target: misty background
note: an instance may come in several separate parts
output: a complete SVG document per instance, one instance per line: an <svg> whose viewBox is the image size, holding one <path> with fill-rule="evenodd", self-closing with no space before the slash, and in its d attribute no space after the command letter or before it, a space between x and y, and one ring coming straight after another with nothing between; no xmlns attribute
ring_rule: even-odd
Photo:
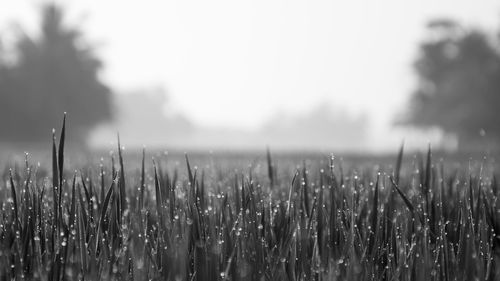
<svg viewBox="0 0 500 281"><path fill-rule="evenodd" d="M356 152L393 152L403 139L410 148L423 148L430 142L436 147L448 150L497 150L500 142L500 115L497 108L500 103L500 5L494 1L392 1L350 1L346 3L331 1L254 1L247 3L228 1L163 2L159 1L74 1L17 1L6 4L0 12L0 141L2 146L30 146L50 143L53 128L59 128L64 111L68 113L68 141L89 148L105 148L115 143L118 131L123 145L130 147L148 147L187 150L263 150L267 145L276 150L328 150Z"/></svg>

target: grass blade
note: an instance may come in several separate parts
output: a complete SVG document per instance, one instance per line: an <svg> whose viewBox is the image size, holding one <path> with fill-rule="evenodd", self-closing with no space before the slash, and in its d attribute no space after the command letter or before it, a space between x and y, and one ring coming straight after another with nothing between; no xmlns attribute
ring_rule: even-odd
<svg viewBox="0 0 500 281"><path fill-rule="evenodd" d="M379 187L379 183L380 173L378 173L376 183L374 189L374 193L372 209L371 220L371 227L369 244L368 249L371 253L372 257L374 257L375 249L375 240L377 232L377 219L378 213Z"/></svg>
<svg viewBox="0 0 500 281"><path fill-rule="evenodd" d="M114 186L116 183L117 177L118 176L114 175L114 178L106 194L101 210L100 218L97 231L96 232L97 237L96 238L96 244L95 249L96 255L99 255L99 241L100 243L99 235L101 231L103 232L105 218L108 207L112 193L113 193Z"/></svg>
<svg viewBox="0 0 500 281"><path fill-rule="evenodd" d="M16 225L18 228L19 230L20 226L19 215L17 200L16 190L13 179L12 174L12 170L9 170L9 179L11 188L11 192L14 208L14 214Z"/></svg>
<svg viewBox="0 0 500 281"><path fill-rule="evenodd" d="M394 174L394 179L396 184L399 184L399 178L400 180L402 162L403 158L404 148L404 142L402 142L402 143L399 150L396 164Z"/></svg>
<svg viewBox="0 0 500 281"><path fill-rule="evenodd" d="M141 171L140 186L139 205L139 211L140 213L143 209L144 199L145 181L145 148L143 148L142 153Z"/></svg>
<svg viewBox="0 0 500 281"><path fill-rule="evenodd" d="M63 178L64 160L64 151L65 141L66 121L66 113L65 111L63 119L63 123L60 138L58 152L58 168L59 182L58 186L61 190Z"/></svg>
<svg viewBox="0 0 500 281"><path fill-rule="evenodd" d="M413 205L400 189L396 183L395 182L393 177L390 177L391 182L393 186L396 190L410 211L410 212L414 213L415 209Z"/></svg>
<svg viewBox="0 0 500 281"><path fill-rule="evenodd" d="M271 155L269 147L267 147L266 151L266 155L268 171L268 177L270 181L270 184L271 190L274 186L275 181L274 178L274 167L273 167Z"/></svg>
<svg viewBox="0 0 500 281"><path fill-rule="evenodd" d="M118 141L118 151L120 170L120 179L118 183L119 184L119 188L120 208L121 212L120 213L120 220L123 213L127 208L126 197L125 171L123 162L122 151L119 134L117 135Z"/></svg>

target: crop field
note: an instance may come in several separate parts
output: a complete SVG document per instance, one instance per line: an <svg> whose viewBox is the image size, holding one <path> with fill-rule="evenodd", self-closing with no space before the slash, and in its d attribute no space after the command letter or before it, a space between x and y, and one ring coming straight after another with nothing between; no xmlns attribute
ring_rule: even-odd
<svg viewBox="0 0 500 281"><path fill-rule="evenodd" d="M431 149L422 154L406 155L402 146L395 157L381 160L369 159L350 162L330 155L278 157L269 150L256 157L192 157L188 154L176 158L163 154L149 155L147 150L132 157L118 145L116 153L106 155L101 161L69 161L65 149L65 125L59 138L54 137L49 163L32 163L29 157L17 164L6 164L0 186L0 280L339 280L500 280L500 204L495 160L491 156L476 160L448 161L435 157Z"/></svg>

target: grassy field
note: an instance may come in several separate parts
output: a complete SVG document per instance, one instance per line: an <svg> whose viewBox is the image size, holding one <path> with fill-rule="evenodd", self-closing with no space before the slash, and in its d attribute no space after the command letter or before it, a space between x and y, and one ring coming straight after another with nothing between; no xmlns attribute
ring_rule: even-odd
<svg viewBox="0 0 500 281"><path fill-rule="evenodd" d="M0 193L2 211L0 221L0 280L28 279L41 280L500 280L500 216L498 183L495 177L496 165L492 157L471 161L445 161L433 156L430 148L426 153L405 156L402 147L396 157L379 159L355 158L352 162L328 155L275 155L268 152L261 155L203 156L143 154L130 156L118 146L117 152L97 161L67 161L63 128L58 144L54 138L50 161L39 166L28 159L9 166L3 172Z"/></svg>

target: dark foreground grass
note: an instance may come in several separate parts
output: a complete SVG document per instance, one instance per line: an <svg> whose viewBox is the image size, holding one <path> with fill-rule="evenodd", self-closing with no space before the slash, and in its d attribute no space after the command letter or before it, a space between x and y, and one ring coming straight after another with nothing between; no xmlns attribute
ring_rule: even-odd
<svg viewBox="0 0 500 281"><path fill-rule="evenodd" d="M33 280L358 280L500 280L500 216L498 184L490 168L468 166L446 175L443 162L434 162L430 149L425 157L416 157L412 164L403 162L403 148L389 172L367 167L344 171L341 162L331 159L312 170L305 163L289 178L278 170L268 150L266 171L255 174L251 168L248 173L214 171L217 177L207 177L204 170L195 168L186 156L184 169L177 171L148 160L145 152L138 167L126 168L119 145L117 159L110 158L109 164L79 167L64 167L64 126L58 146L54 137L51 175L43 176L27 159L21 168L6 170L0 189L1 206L0 227L0 280L28 279ZM139 173L127 172L138 168Z"/></svg>

